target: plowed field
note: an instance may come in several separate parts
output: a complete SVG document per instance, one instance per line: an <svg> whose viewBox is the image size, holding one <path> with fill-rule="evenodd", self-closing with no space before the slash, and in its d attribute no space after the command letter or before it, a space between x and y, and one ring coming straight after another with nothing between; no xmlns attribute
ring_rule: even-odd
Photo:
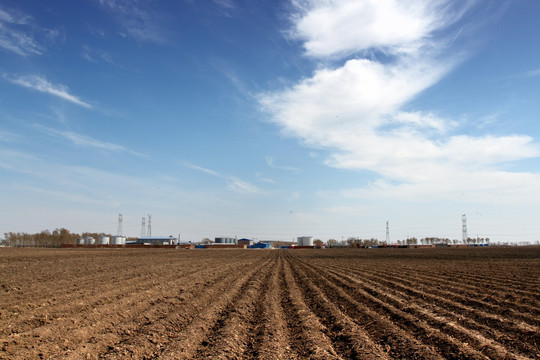
<svg viewBox="0 0 540 360"><path fill-rule="evenodd" d="M283 250L175 250L151 249L0 249L0 359L201 359L480 359L540 359L540 247L524 248Z"/></svg>

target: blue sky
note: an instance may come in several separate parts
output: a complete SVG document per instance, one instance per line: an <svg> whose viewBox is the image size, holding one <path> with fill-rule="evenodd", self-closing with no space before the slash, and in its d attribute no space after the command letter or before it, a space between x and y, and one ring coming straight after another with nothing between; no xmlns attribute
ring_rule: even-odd
<svg viewBox="0 0 540 360"><path fill-rule="evenodd" d="M4 0L0 6L0 232L35 232L64 226L72 231L116 233L118 213L122 213L124 235L139 236L142 217L152 213L152 235L180 235L183 240L197 241L205 237L230 236L288 240L307 234L323 239L356 237L385 239L385 223L389 220L391 240L431 236L461 239L461 215L466 213L469 235L500 241L540 241L540 130L540 47L538 43L540 3L534 0L502 1L341 0L337 1L246 1L234 0L180 1L104 0L39 2Z"/></svg>

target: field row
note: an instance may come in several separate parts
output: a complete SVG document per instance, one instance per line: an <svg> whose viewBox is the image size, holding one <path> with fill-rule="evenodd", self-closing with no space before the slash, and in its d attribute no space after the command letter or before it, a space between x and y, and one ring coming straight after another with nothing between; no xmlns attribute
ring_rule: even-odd
<svg viewBox="0 0 540 360"><path fill-rule="evenodd" d="M540 358L540 300L539 296L540 248L531 248L526 251L522 249L479 249L277 250L57 250L7 249L0 251L0 359L22 358L111 359L125 358L156 359L240 358L245 359L530 359Z"/></svg>

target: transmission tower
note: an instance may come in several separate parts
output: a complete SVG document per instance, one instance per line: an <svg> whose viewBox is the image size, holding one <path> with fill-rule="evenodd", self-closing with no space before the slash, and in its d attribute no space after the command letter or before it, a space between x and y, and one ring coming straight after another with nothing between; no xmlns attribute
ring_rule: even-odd
<svg viewBox="0 0 540 360"><path fill-rule="evenodd" d="M389 221L386 221L386 243L388 244L390 242L389 227Z"/></svg>
<svg viewBox="0 0 540 360"><path fill-rule="evenodd" d="M462 239L463 243L467 243L466 242L468 238L467 226L466 221L466 215L464 214L462 214Z"/></svg>
<svg viewBox="0 0 540 360"><path fill-rule="evenodd" d="M151 216L152 215L148 214L148 227L147 236L150 237L151 237Z"/></svg>
<svg viewBox="0 0 540 360"><path fill-rule="evenodd" d="M146 221L145 217L142 217L141 235L141 237L145 237L146 235Z"/></svg>
<svg viewBox="0 0 540 360"><path fill-rule="evenodd" d="M117 236L122 236L122 228L123 216L124 215L120 214L118 216L118 223Z"/></svg>

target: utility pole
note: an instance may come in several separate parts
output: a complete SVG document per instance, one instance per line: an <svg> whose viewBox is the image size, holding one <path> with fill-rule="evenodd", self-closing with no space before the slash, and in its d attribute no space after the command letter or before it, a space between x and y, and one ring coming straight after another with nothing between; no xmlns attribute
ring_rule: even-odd
<svg viewBox="0 0 540 360"><path fill-rule="evenodd" d="M148 227L147 236L149 237L153 236L151 234L151 216L152 215L148 214Z"/></svg>
<svg viewBox="0 0 540 360"><path fill-rule="evenodd" d="M389 221L386 221L386 244L389 244L390 240L389 227Z"/></svg>

